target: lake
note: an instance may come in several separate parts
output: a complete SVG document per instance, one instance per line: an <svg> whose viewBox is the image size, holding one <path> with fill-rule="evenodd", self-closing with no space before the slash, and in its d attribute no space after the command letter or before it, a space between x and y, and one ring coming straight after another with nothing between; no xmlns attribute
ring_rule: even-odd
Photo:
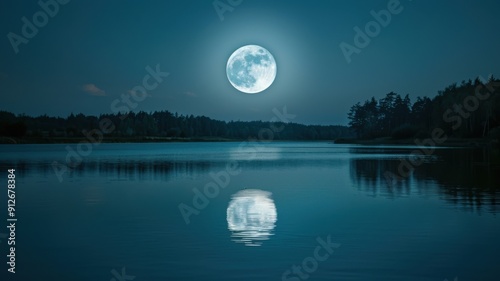
<svg viewBox="0 0 500 281"><path fill-rule="evenodd" d="M409 146L372 146L340 145L324 142L273 142L268 144L225 142L221 143L181 143L99 144L80 159L67 153L78 150L75 144L27 145L0 145L1 180L4 184L0 205L2 209L1 266L1 280L70 280L74 281L171 280L399 280L439 281L448 280L500 280L499 167L488 163L490 155L481 150L468 148L433 148L432 154L421 156L409 175L401 175L401 163L418 148ZM7 191L7 169L16 169L16 274L7 273ZM61 171L64 164L72 167ZM397 180L385 175L398 175Z"/></svg>

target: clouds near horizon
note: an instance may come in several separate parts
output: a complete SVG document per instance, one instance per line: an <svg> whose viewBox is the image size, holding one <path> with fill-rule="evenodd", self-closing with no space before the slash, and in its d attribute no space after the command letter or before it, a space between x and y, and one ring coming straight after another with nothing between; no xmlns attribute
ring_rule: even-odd
<svg viewBox="0 0 500 281"><path fill-rule="evenodd" d="M99 88L94 84L85 84L84 86L83 84L82 90L87 93L94 96L106 96L106 92L103 90Z"/></svg>

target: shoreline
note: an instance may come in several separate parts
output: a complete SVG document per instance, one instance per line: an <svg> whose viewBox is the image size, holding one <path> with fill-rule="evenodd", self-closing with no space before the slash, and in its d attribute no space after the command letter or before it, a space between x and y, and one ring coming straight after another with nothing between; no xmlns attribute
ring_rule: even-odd
<svg viewBox="0 0 500 281"><path fill-rule="evenodd" d="M241 139L234 139L210 137L182 138L176 137L106 137L97 143L169 143L192 142L240 142L249 141L249 138ZM0 137L0 145L5 144L72 144L82 142L90 142L88 138L80 137L47 137L45 138L35 137L15 138L7 137ZM279 139L272 142L334 142L330 139L324 140L293 140Z"/></svg>
<svg viewBox="0 0 500 281"><path fill-rule="evenodd" d="M202 142L237 142L248 141L248 139L235 139L204 137L190 138L168 137L155 137L106 137L98 143L159 143ZM374 145L417 145L414 138L408 139L394 139L388 137L384 138L368 139L342 138L332 140L295 140L275 140L272 142L326 142L336 144ZM82 142L90 142L88 138L80 137L28 137L22 138L0 137L0 145L5 144L70 144ZM484 138L473 138L469 139L455 138L449 138L445 143L434 145L445 147L500 147L499 140Z"/></svg>
<svg viewBox="0 0 500 281"><path fill-rule="evenodd" d="M498 140L486 138L449 138L441 144L436 144L433 146L440 147L474 147L478 148L481 147L485 147L498 146L499 144ZM416 138L404 139L393 139L389 137L384 138L368 139L338 139L333 142L336 144L347 144L370 145L409 145L418 146L415 142Z"/></svg>
<svg viewBox="0 0 500 281"><path fill-rule="evenodd" d="M213 138L206 137L194 138L187 138L165 137L105 137L97 143L143 143L166 142L225 142L240 141L235 139ZM0 144L49 144L70 144L82 142L87 142L92 143L88 138L82 137L30 137L20 138L4 137L0 137Z"/></svg>

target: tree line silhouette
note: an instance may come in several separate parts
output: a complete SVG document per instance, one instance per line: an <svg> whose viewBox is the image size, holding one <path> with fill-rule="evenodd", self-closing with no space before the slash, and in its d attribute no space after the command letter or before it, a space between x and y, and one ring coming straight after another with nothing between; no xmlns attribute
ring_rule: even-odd
<svg viewBox="0 0 500 281"><path fill-rule="evenodd" d="M258 138L260 133L265 138L270 138L269 134L262 134L260 130L268 128L276 128L283 129L273 131L272 139L277 140L332 140L342 137L353 137L352 131L346 126L326 125L305 125L294 123L284 123L278 122L274 123L259 121L225 121L215 120L205 116L181 115L167 111L157 111L149 113L142 111L135 113L130 111L125 118L118 114L103 114L99 116L93 116L81 114L71 114L67 118L57 117L52 117L45 115L34 117L23 115L18 115L5 111L0 111L0 136L20 138L79 138L84 136L84 132L99 128L99 121L105 118L111 120L115 128L111 133L105 135L105 137L111 137L115 139L137 137L163 137L193 139L197 138L230 139L237 139Z"/></svg>
<svg viewBox="0 0 500 281"><path fill-rule="evenodd" d="M378 101L373 97L363 103L357 103L351 107L348 115L349 125L360 139L369 139L383 137L391 137L395 139L418 137L428 137L431 131L436 128L442 128L448 136L459 138L480 138L490 136L500 139L500 93L494 89L500 86L500 80L490 77L488 82L484 83L479 79L464 81L459 85L455 83L447 87L432 98L426 97L417 97L413 104L408 95L402 96L392 91Z"/></svg>
<svg viewBox="0 0 500 281"><path fill-rule="evenodd" d="M363 103L358 102L350 108L348 115L349 127L336 125L306 125L294 123L275 123L273 127L284 127L281 131L273 132L273 140L330 140L351 138L355 136L362 139L389 137L396 139L419 137L428 137L434 128L442 128L448 136L459 138L474 138L491 137L500 139L500 94L493 89L500 87L500 80L490 77L488 82L484 83L479 79L464 81L459 85L455 83L438 92L434 98L419 97L412 103L408 95L402 96L392 91L377 101L374 96ZM102 114L98 116L79 114L72 114L65 118L45 115L34 117L22 114L18 115L5 111L0 111L0 136L19 138L78 138L84 136L83 132L99 128L99 121L105 118L110 119L116 128L105 136L115 138L140 137L163 137L192 139L196 138L235 139L257 138L261 130L272 126L271 122L255 121L225 121L215 120L205 116L181 115L164 110L152 112L129 112L126 118L118 114ZM481 99L477 98L479 90Z"/></svg>

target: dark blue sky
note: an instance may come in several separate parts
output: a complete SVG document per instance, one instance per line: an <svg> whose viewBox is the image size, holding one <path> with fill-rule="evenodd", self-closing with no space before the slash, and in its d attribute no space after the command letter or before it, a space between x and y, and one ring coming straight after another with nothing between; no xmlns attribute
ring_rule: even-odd
<svg viewBox="0 0 500 281"><path fill-rule="evenodd" d="M72 112L90 114L111 113L113 101L127 95L135 86L142 85L148 66L170 73L159 85L148 91L147 96L137 104L133 111L168 110L185 114L203 115L222 120L269 120L275 107L287 106L288 112L297 115L295 122L311 124L347 124L346 114L351 106L372 96L379 98L392 91L402 94L434 96L437 92L452 83L479 76L500 75L499 0L467 1L420 1L400 0L399 14L392 14L391 21L357 54L353 54L349 64L339 46L343 41L354 46L355 26L363 28L374 19L370 12L385 9L392 0L352 1L276 1L244 0L220 18L211 0L205 1L81 1L73 0L59 6L59 10L43 25L43 16L38 13L40 26L37 34L18 45L16 54L8 33L23 36L23 16L33 23L33 16L43 8L35 1L3 1L0 5L0 32L4 38L0 41L0 78L1 94L0 109L32 115L44 114L66 116ZM234 50L246 44L261 45L270 51L276 59L278 71L274 84L264 92L254 95L243 94L232 87L225 76L226 61ZM240 1L220 0L220 3L236 3Z"/></svg>

